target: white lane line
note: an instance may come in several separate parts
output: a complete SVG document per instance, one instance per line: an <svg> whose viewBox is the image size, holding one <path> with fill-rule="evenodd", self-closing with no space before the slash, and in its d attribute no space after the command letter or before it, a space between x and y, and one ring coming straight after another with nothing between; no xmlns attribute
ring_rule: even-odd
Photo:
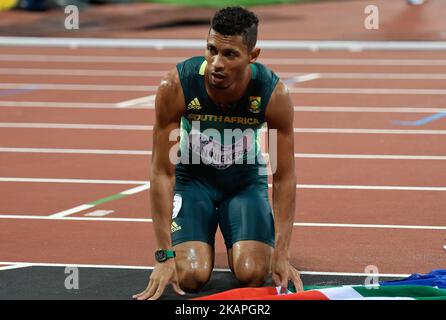
<svg viewBox="0 0 446 320"><path fill-rule="evenodd" d="M116 150L94 149L69 149L47 148L20 148L0 147L0 153L44 153L67 154L85 154L118 155L152 155L152 151L140 150Z"/></svg>
<svg viewBox="0 0 446 320"><path fill-rule="evenodd" d="M55 215L47 216L25 215L0 215L0 219L6 219L29 220L44 220L67 221L91 221L114 222L132 222L145 223L149 223L153 222L152 219L142 218L120 218L98 217L81 217L59 216L53 216Z"/></svg>
<svg viewBox="0 0 446 320"><path fill-rule="evenodd" d="M320 73L321 78L328 79L351 79L374 80L446 80L446 74L426 73Z"/></svg>
<svg viewBox="0 0 446 320"><path fill-rule="evenodd" d="M187 59L189 57L165 57L143 56L109 56L79 55L37 55L19 54L15 55L9 54L0 54L0 61L8 61L45 62L71 62L94 63L110 63L149 64L171 63L174 64Z"/></svg>
<svg viewBox="0 0 446 320"><path fill-rule="evenodd" d="M446 59L389 59L351 58L260 58L259 62L272 65L349 65L380 66L446 66ZM108 63L153 64L168 63L175 64L188 58L187 56L167 57L133 56L91 56L84 55L80 56L72 55L52 55L0 54L0 61L17 61L40 62L73 62L96 63Z"/></svg>
<svg viewBox="0 0 446 320"><path fill-rule="evenodd" d="M147 184L131 188L104 198L98 199L94 201L69 209L50 215L50 217L62 218L79 212L87 210L107 202L113 201L122 198L126 196L133 195L146 190L150 188L150 183Z"/></svg>
<svg viewBox="0 0 446 320"><path fill-rule="evenodd" d="M403 89L371 88L289 88L289 91L293 93L319 94L358 94L393 95L446 95L446 90L442 89Z"/></svg>
<svg viewBox="0 0 446 320"><path fill-rule="evenodd" d="M39 101L0 101L0 107L29 108L27 107L40 108L76 108L99 109L116 109L116 103L96 103L74 102L53 102L47 101L49 102Z"/></svg>
<svg viewBox="0 0 446 320"><path fill-rule="evenodd" d="M292 226L301 227L328 227L351 228L356 228L389 229L402 229L425 230L446 230L446 226L434 226L400 225L394 225L372 224L353 224L331 223L298 223L294 222Z"/></svg>
<svg viewBox="0 0 446 320"><path fill-rule="evenodd" d="M295 106L294 109L295 112L332 112L361 113L435 113L446 112L446 108L414 107L355 107L333 106Z"/></svg>
<svg viewBox="0 0 446 320"><path fill-rule="evenodd" d="M310 223L294 222L293 227L309 227L332 228L354 228L377 229L398 229L421 230L446 230L446 226L413 225L402 225L380 224L355 224L333 223ZM124 222L147 223L153 223L153 219L147 218L117 218L89 217L70 217L58 215L43 216L29 215L0 215L0 219L33 220L45 220L68 221L91 221L114 222Z"/></svg>
<svg viewBox="0 0 446 320"><path fill-rule="evenodd" d="M30 267L33 265L31 264L25 264L21 263L19 264L3 266L0 266L0 271L10 270L22 268Z"/></svg>
<svg viewBox="0 0 446 320"><path fill-rule="evenodd" d="M148 156L152 155L152 150L115 150L93 149L66 149L44 148L20 148L0 147L0 153L43 153L66 154L87 154L110 155L141 155ZM333 159L378 159L401 160L446 160L446 156L436 156L400 155L387 155L365 154L333 154L311 153L295 153L294 158L310 158Z"/></svg>
<svg viewBox="0 0 446 320"><path fill-rule="evenodd" d="M89 217L104 217L115 212L114 210L97 210L87 213L85 213L84 216Z"/></svg>
<svg viewBox="0 0 446 320"><path fill-rule="evenodd" d="M156 71L148 70L144 71L138 70L123 70L115 69L117 70L103 69L59 69L27 68L0 68L0 74L7 75L33 75L56 76L83 76L106 77L161 77L165 75L168 71Z"/></svg>
<svg viewBox="0 0 446 320"><path fill-rule="evenodd" d="M158 78L163 76L169 71L167 70L156 71L150 70L141 71L143 70L97 69L62 69L52 68L48 69L38 68L0 68L0 74L9 75L34 75L57 76L86 76L109 77L154 77ZM376 80L446 80L446 74L438 73L367 73L317 73L319 78L332 79L360 79L367 80L371 79ZM283 78L287 78L296 77L304 75L303 73L287 72L277 72L278 75Z"/></svg>
<svg viewBox="0 0 446 320"><path fill-rule="evenodd" d="M28 83L0 83L0 89L11 89L28 88L26 87L34 88L38 88L38 90L63 90L86 91L135 91L152 92L157 90L158 86L140 85L109 85L87 84L56 84L44 83L40 84Z"/></svg>
<svg viewBox="0 0 446 320"><path fill-rule="evenodd" d="M316 275L337 276L350 276L369 277L371 273L361 273L341 272L328 272L308 271L304 271L300 272L299 270L299 273L306 275ZM376 276L381 277L387 277L404 278L408 277L412 274L399 274L381 273L377 273Z"/></svg>
<svg viewBox="0 0 446 320"><path fill-rule="evenodd" d="M151 270L155 267L151 266L142 266L120 265L108 265L86 264L72 264L50 263L44 263L26 262L28 263L22 262L16 262L15 264L24 264L32 266L41 267L69 267L92 268L97 268L116 269L120 269L143 270ZM8 263L0 262L0 264L6 264ZM9 262L9 264L13 264L12 262Z"/></svg>
<svg viewBox="0 0 446 320"><path fill-rule="evenodd" d="M121 194L128 195L133 195L146 190L150 189L150 183L143 185L126 190L122 192L121 193Z"/></svg>
<svg viewBox="0 0 446 320"><path fill-rule="evenodd" d="M149 131L153 130L153 126L135 125L115 125L93 124L70 124L48 123L0 123L0 128L24 128L47 129L80 129L103 130L120 130L143 131ZM409 134L438 135L442 135L446 134L446 130L424 130L420 129L413 130L391 129L362 129L340 128L294 128L294 133L317 133L338 134L336 133L355 134L361 133L368 134Z"/></svg>
<svg viewBox="0 0 446 320"><path fill-rule="evenodd" d="M366 185L331 185L309 184L297 184L296 187L298 189L329 189L352 190L384 190L407 191L446 191L446 187L432 187L410 186L388 186ZM272 186L272 184L269 184L270 189Z"/></svg>
<svg viewBox="0 0 446 320"><path fill-rule="evenodd" d="M407 155L387 155L365 154L324 154L316 153L318 154L304 153L295 153L295 158L305 158L340 159L372 159L395 160L446 160L446 156L429 156Z"/></svg>
<svg viewBox="0 0 446 320"><path fill-rule="evenodd" d="M130 185L137 185L146 184L150 181L134 180L110 180L88 179L69 179L47 178L33 178L11 177L0 177L0 182L7 182L30 183L64 183L87 184L107 184Z"/></svg>
<svg viewBox="0 0 446 320"><path fill-rule="evenodd" d="M25 128L48 129L81 129L104 130L123 130L142 131L153 130L153 126L149 125L118 125L96 124L72 124L50 123L11 123L7 122L5 123L0 123L0 128Z"/></svg>
<svg viewBox="0 0 446 320"><path fill-rule="evenodd" d="M294 128L294 133L313 133L336 134L408 134L419 135L417 134L424 135L446 135L446 130L412 130L390 129L363 129L341 128Z"/></svg>
<svg viewBox="0 0 446 320"><path fill-rule="evenodd" d="M62 90L85 91L117 91L130 92L134 91L151 92L155 92L158 88L157 86L135 85L116 85L70 84L56 84L12 83L0 83L0 89L13 89L34 88L38 88L38 90ZM407 95L446 95L446 90L442 89L411 89L397 88L393 89L381 88L294 88L292 87L288 89L291 93L324 94L379 94L388 95L392 94Z"/></svg>
<svg viewBox="0 0 446 320"><path fill-rule="evenodd" d="M296 189L334 189L357 190L390 190L413 191L446 191L446 187L434 187L412 186L394 186L360 185L340 185L318 184L297 184ZM5 177L0 177L0 182L21 182L44 183L62 183L107 184L133 184L138 185L149 184L151 181L135 180L98 180L76 179L58 179L36 178L27 178ZM271 188L272 184L267 185Z"/></svg>
<svg viewBox="0 0 446 320"><path fill-rule="evenodd" d="M25 46L77 48L81 47L96 48L148 48L157 50L168 49L203 49L205 46L205 40L189 39L125 39L91 38L33 37L0 37L0 46ZM446 50L446 41L356 41L298 40L259 40L258 44L262 49L304 50L318 51L319 50L345 50L357 52L362 50L405 51L442 51Z"/></svg>
<svg viewBox="0 0 446 320"><path fill-rule="evenodd" d="M314 80L321 78L321 74L317 73L308 73L310 74L305 74L292 77L293 78L286 80L289 82L291 81L297 83L306 82Z"/></svg>
<svg viewBox="0 0 446 320"><path fill-rule="evenodd" d="M116 104L117 109L118 108L135 108L137 107L142 108L146 107L147 108L153 108L154 106L156 95L150 95L148 96L144 96L139 98L128 100L123 101Z"/></svg>
<svg viewBox="0 0 446 320"><path fill-rule="evenodd" d="M123 265L116 265L94 264L78 264L48 263L26 262L0 262L0 264L24 264L32 266L49 267L68 267L91 268L121 269L138 270L153 270L155 266L145 266ZM364 273L342 272L335 272L313 271L298 271L302 274L313 275L319 275L342 276L370 276L370 274ZM411 274L387 274L383 273L381 274L375 274L376 276L385 277L407 277ZM227 268L214 268L213 271L220 272L232 272Z"/></svg>
<svg viewBox="0 0 446 320"><path fill-rule="evenodd" d="M393 113L434 113L445 112L446 108L418 107L393 107L389 106L385 107L362 107L358 106L354 107L340 106L294 106L294 112L366 112ZM31 101L0 101L0 107L41 108L76 108L99 109L116 109L116 103L96 103L74 102L53 102ZM153 105L147 104L149 105L139 105L136 107L127 106L126 109L141 109L139 108L154 109Z"/></svg>
<svg viewBox="0 0 446 320"><path fill-rule="evenodd" d="M446 66L446 59L380 59L358 58L264 58L259 60L261 62L265 64L280 65L353 65L357 66L359 65L376 67L377 66Z"/></svg>
<svg viewBox="0 0 446 320"><path fill-rule="evenodd" d="M62 84L40 83L0 83L0 89L13 89L34 88L38 88L38 90L65 90L88 91L134 91L153 92L157 90L158 86L140 85L110 85L88 84ZM288 90L292 93L304 93L327 94L395 94L418 95L446 95L446 90L442 89L416 89L394 88L390 89L386 88L294 88L292 87ZM316 74L309 74L311 75L298 76L304 81L314 80L320 77Z"/></svg>
<svg viewBox="0 0 446 320"><path fill-rule="evenodd" d="M55 217L60 218L73 214L90 209L94 207L95 205L88 204L84 204L73 208L62 211L51 215L51 217Z"/></svg>

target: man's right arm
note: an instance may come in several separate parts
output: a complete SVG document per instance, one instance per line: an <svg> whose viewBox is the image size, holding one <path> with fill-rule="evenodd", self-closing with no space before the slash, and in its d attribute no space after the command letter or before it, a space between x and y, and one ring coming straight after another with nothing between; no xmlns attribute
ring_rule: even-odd
<svg viewBox="0 0 446 320"><path fill-rule="evenodd" d="M177 69L174 69L168 73L166 77L162 80L157 92L155 103L156 120L153 132L153 145L151 171L150 177L151 181L150 195L151 201L151 209L156 239L158 248L163 249L171 249L172 245L171 240L171 230L170 232L172 210L173 192L175 181L175 166L169 158L169 155L172 148L176 147L177 141L169 141L169 136L173 130L178 130L180 119L184 111L184 101L182 89L179 81Z"/></svg>
<svg viewBox="0 0 446 320"><path fill-rule="evenodd" d="M177 148L177 141L170 141L169 137L173 130L179 129L179 124L181 117L184 113L184 100L182 88L179 79L177 69L172 69L161 82L156 94L155 105L156 120L153 131L153 145L151 171L150 175L151 185L150 191L151 209L156 240L157 249L162 249L166 250L172 248L171 235L171 226L173 202L173 193L175 182L175 165L169 157L169 154L178 154L171 152L172 148ZM152 299L158 299L164 291L166 286L171 283L175 291L180 294L185 294L179 286L174 259L170 259L161 263L156 263L147 288L142 292L133 296L139 300Z"/></svg>

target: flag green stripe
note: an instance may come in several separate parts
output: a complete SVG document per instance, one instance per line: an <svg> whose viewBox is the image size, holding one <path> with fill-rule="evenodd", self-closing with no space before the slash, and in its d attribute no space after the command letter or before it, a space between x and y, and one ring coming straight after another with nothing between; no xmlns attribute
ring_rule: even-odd
<svg viewBox="0 0 446 320"><path fill-rule="evenodd" d="M433 287L427 286L419 286L415 285L407 286L408 285L402 286L396 285L398 286L381 286L376 289L371 288L369 289L364 286L354 286L353 288L360 294L364 297L407 297L417 299L429 300L433 299L440 300L446 300L446 290L442 289L438 289Z"/></svg>

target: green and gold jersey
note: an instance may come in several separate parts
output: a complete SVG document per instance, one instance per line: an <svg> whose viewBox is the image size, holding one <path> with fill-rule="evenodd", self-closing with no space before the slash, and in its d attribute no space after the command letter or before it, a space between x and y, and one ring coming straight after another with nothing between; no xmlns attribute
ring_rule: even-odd
<svg viewBox="0 0 446 320"><path fill-rule="evenodd" d="M260 131L264 126L266 108L272 93L279 80L278 76L265 66L259 63L251 64L252 72L252 77L245 95L238 101L224 109L213 102L207 93L205 86L205 78L206 60L202 56L188 59L178 64L177 68L185 99L185 115L181 118L180 161L181 165L194 164L201 164L213 167L217 169L225 169L235 164L240 165L250 165L265 166L261 152L260 139L262 135Z"/></svg>

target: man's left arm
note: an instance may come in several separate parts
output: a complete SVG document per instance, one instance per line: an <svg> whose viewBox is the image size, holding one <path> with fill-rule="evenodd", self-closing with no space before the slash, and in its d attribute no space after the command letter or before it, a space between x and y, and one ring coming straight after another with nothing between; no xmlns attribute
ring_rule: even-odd
<svg viewBox="0 0 446 320"><path fill-rule="evenodd" d="M296 204L296 180L294 154L294 128L293 124L294 114L294 107L287 87L283 82L279 82L274 91L267 107L265 117L269 131L276 130L277 141L269 141L270 161L276 159L276 163L272 163L273 173L273 206L275 226L275 247L272 262L272 277L277 286L287 287L288 281L290 278L298 291L303 290L302 283L298 271L291 266L289 249L293 228L294 216ZM276 148L272 147L272 143L276 143ZM277 153L273 156L271 152Z"/></svg>

